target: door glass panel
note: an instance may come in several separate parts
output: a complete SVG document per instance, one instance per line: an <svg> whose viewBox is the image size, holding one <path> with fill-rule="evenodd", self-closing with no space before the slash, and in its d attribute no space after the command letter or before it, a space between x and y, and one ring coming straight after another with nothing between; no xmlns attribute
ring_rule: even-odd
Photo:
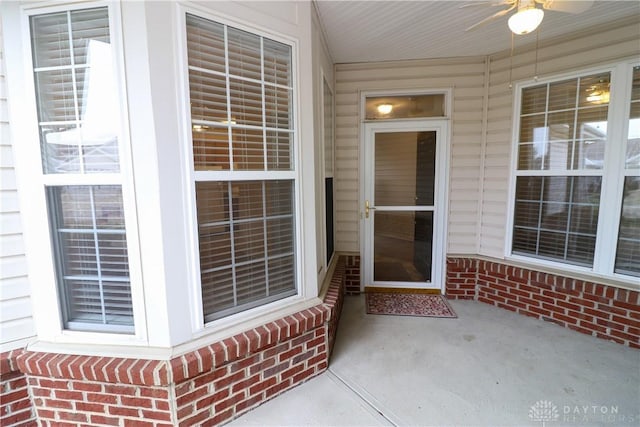
<svg viewBox="0 0 640 427"><path fill-rule="evenodd" d="M373 235L374 263L373 282L432 282L433 215L436 155L436 131L400 131L375 133L374 162L374 208Z"/></svg>
<svg viewBox="0 0 640 427"><path fill-rule="evenodd" d="M433 212L386 212L376 211L374 221L374 281L427 282L431 282L432 256Z"/></svg>
<svg viewBox="0 0 640 427"><path fill-rule="evenodd" d="M428 132L402 132L382 133L376 134L375 145L375 203L376 207L385 206L433 206L434 199L436 132L430 131Z"/></svg>

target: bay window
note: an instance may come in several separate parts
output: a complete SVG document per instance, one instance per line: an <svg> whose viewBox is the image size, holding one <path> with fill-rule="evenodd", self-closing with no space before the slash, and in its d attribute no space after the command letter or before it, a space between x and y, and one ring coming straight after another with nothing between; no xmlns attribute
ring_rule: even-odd
<svg viewBox="0 0 640 427"><path fill-rule="evenodd" d="M133 333L134 324L123 191L123 178L120 166L121 149L120 108L110 31L109 12L107 6L34 15L30 17L31 46L43 179L45 190L63 326L65 329Z"/></svg>
<svg viewBox="0 0 640 427"><path fill-rule="evenodd" d="M570 78L522 86L519 100L513 212L513 225L511 237L511 254L547 262L568 264L603 275L640 276L640 147L640 67L621 63L611 69ZM625 131L629 137L622 138Z"/></svg>
<svg viewBox="0 0 640 427"><path fill-rule="evenodd" d="M186 21L191 137L191 164L196 208L200 280L204 322L211 321L297 294L296 243L296 175L294 151L292 49L290 45L266 37L187 13Z"/></svg>

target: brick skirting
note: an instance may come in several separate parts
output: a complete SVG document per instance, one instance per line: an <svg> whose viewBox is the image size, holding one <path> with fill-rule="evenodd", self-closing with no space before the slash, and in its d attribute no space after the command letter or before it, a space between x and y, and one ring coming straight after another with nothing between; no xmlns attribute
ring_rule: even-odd
<svg viewBox="0 0 640 427"><path fill-rule="evenodd" d="M582 333L609 340L634 348L640 348L640 292L620 288L604 284L581 280L500 263L473 258L449 257L447 261L446 294L449 299L472 299L532 317L551 322Z"/></svg>
<svg viewBox="0 0 640 427"><path fill-rule="evenodd" d="M360 278L361 274L360 261L360 255L345 255L345 291L346 295L357 295L361 293L361 283Z"/></svg>
<svg viewBox="0 0 640 427"><path fill-rule="evenodd" d="M1 426L35 426L34 415L42 426L86 425L115 426L129 425L144 426L183 426L223 424L279 394L326 370L334 342L344 294L345 264L342 256L338 261L322 304L263 325L166 361L123 358L57 354L18 350L2 354Z"/></svg>
<svg viewBox="0 0 640 427"><path fill-rule="evenodd" d="M6 352L0 354L0 426L19 426L24 427L37 425L28 389L26 376L19 370L16 361L17 357L23 353L23 350L15 350Z"/></svg>

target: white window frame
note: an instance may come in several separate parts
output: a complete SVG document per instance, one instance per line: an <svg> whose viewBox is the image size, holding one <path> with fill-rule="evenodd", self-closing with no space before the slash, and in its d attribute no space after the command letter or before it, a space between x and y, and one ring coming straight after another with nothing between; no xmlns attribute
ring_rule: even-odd
<svg viewBox="0 0 640 427"><path fill-rule="evenodd" d="M622 193L625 176L640 174L640 170L632 169L625 169L625 150L615 146L613 141L623 141L625 149L627 140L633 67L640 65L635 57L598 67L582 69L546 77L542 79L532 79L515 83L513 109L510 174L507 219L505 238L505 259L568 272L591 278L597 278L625 287L640 289L637 277L614 273L614 268L622 203ZM517 176L532 176L536 174L526 170L518 171L518 164L520 121L522 90L531 87L606 72L611 73L610 99L607 120L608 125L603 168L592 176L602 176L600 206L612 206L599 212L593 264L592 268L513 253L513 235L515 204L516 180ZM566 170L552 170L554 176L585 176L590 174L582 171Z"/></svg>
<svg viewBox="0 0 640 427"><path fill-rule="evenodd" d="M183 166L186 172L185 183L189 190L185 192L185 209L184 216L187 220L189 251L188 279L191 284L189 290L191 303L191 321L194 338L207 337L211 338L227 336L231 333L280 317L286 313L310 307L319 303L315 282L310 283L307 271L311 266L307 265L305 252L309 245L305 244L302 237L304 227L302 191L303 182L299 111L300 101L300 85L298 74L300 67L299 49L297 40L264 28L246 23L225 15L192 5L180 4L177 10L177 26L180 39L178 43L179 59L178 72L180 76L179 91L183 145ZM291 47L292 57L291 65L293 94L292 101L292 159L294 166L293 171L267 171L270 177L281 175L283 179L294 179L295 231L295 262L297 294L205 323L204 319L200 270L198 228L195 191L196 173L205 174L211 180L228 181L230 176L228 171L217 171L195 172L193 161L193 150L189 88L186 24L186 14L213 21L286 44ZM263 180L264 176L262 171L233 171L234 179Z"/></svg>
<svg viewBox="0 0 640 427"><path fill-rule="evenodd" d="M9 94L12 111L12 129L15 141L23 141L16 150L16 172L20 180L19 192L25 225L25 244L30 265L29 273L32 289L34 312L39 339L44 341L71 344L142 345L147 342L147 329L144 304L134 187L133 182L131 148L126 97L121 15L119 3L101 1L92 1L69 4L56 3L20 6L20 21L11 29L5 20L5 32L21 33L21 47L15 46L23 54L20 63L15 58L7 58L13 65L15 71L23 70L15 85L25 91L19 96L16 91ZM40 142L30 37L30 18L35 15L94 8L106 7L109 14L110 40L112 47L120 109L118 142L120 172L116 174L83 174L81 183L62 174L44 174L40 158ZM129 277L131 289L134 324L133 333L123 333L70 330L64 328L63 312L58 283L46 195L46 186L115 184L120 186L122 192L129 263Z"/></svg>

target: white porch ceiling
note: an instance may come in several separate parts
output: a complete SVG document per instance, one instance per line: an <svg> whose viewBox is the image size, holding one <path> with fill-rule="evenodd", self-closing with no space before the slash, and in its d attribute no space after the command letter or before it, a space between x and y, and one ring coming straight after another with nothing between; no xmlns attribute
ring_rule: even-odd
<svg viewBox="0 0 640 427"><path fill-rule="evenodd" d="M316 0L316 5L325 34L331 56L335 63L344 63L486 55L510 49L511 33L507 25L508 15L465 33L466 28L498 11L503 7L487 7L479 6L461 9L459 7L472 1L342 1ZM636 0L628 1L599 0L595 2L589 10L580 14L546 11L544 19L539 29L539 40L543 40L578 31L635 15L640 23L640 2ZM535 42L536 34L515 36L515 47Z"/></svg>

